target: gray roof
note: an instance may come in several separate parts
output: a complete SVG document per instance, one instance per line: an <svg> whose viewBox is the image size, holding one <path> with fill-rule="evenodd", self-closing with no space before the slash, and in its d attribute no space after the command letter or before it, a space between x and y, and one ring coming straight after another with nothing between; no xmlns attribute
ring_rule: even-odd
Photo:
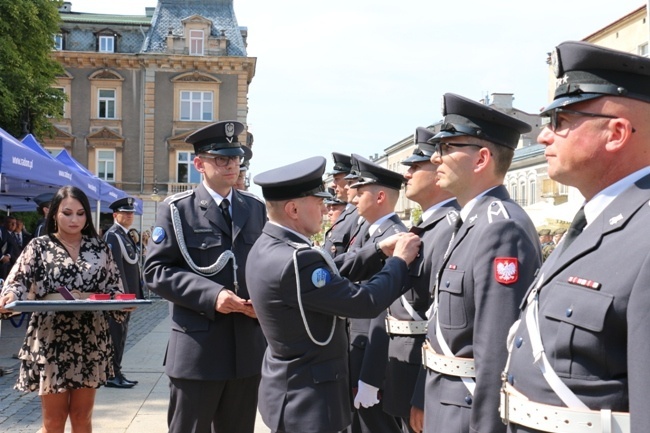
<svg viewBox="0 0 650 433"><path fill-rule="evenodd" d="M532 145L516 149L513 158L513 162L520 160L524 160L544 153L546 146L541 144L532 144Z"/></svg>
<svg viewBox="0 0 650 433"><path fill-rule="evenodd" d="M215 37L220 36L222 29L229 41L228 48L228 56L247 56L244 42L236 18L232 0L159 0L151 22L152 26L147 37L144 42L142 52L153 53L166 53L166 39L170 29L174 35L181 35L183 31L182 20L194 15L199 15L212 21L211 35Z"/></svg>
<svg viewBox="0 0 650 433"><path fill-rule="evenodd" d="M102 14L71 12L63 12L59 14L64 23L78 23L101 24L137 25L149 25L152 18L142 15L143 16L135 15L124 15Z"/></svg>

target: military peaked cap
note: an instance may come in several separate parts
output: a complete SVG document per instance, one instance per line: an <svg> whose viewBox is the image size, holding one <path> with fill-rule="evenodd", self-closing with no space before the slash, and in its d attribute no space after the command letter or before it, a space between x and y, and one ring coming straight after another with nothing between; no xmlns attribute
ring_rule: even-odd
<svg viewBox="0 0 650 433"><path fill-rule="evenodd" d="M259 174L253 179L254 183L261 187L264 198L271 201L277 201L310 196L314 196L326 198L332 197L325 189L322 178L325 169L326 161L324 157L313 157L304 160L267 171Z"/></svg>
<svg viewBox="0 0 650 433"><path fill-rule="evenodd" d="M402 174L384 168L359 155L353 154L352 157L355 162L355 165L358 167L359 175L357 182L349 186L352 188L357 188L361 186L374 184L384 186L393 189L400 190L405 180Z"/></svg>
<svg viewBox="0 0 650 433"><path fill-rule="evenodd" d="M245 127L241 122L233 121L223 121L208 125L194 132L184 140L188 143L193 144L196 155L203 153L207 153L215 155L234 156L244 156L246 152L241 148L241 144L238 140L238 136L244 131Z"/></svg>

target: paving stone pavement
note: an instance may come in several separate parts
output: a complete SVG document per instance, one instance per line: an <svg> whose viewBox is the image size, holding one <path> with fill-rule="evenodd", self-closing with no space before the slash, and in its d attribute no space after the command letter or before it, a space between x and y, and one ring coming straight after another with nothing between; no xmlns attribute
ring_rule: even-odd
<svg viewBox="0 0 650 433"><path fill-rule="evenodd" d="M93 430L97 433L166 433L166 414L168 403L168 380L163 371L162 363L170 328L168 314L168 303L160 298L152 298L152 304L141 307L131 315L128 338L123 361L123 371L129 378L140 381L133 389L124 390L111 388L100 388L97 393L93 417ZM26 323L17 329L8 321L2 321L0 328L0 367L10 371L0 378L0 433L39 433L42 425L40 400L36 393L23 393L13 389L18 373L18 360L12 358L12 354L17 353L22 343L26 328ZM257 415L255 433L270 433L268 429ZM69 422L66 431L70 431Z"/></svg>

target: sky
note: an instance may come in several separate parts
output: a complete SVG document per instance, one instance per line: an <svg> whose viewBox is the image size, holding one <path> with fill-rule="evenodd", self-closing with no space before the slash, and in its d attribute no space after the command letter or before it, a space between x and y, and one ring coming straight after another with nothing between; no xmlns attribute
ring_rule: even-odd
<svg viewBox="0 0 650 433"><path fill-rule="evenodd" d="M546 63L547 53L564 40L580 40L647 3L642 0L491 0L328 0L233 0L238 24L248 28L248 55L257 58L256 72L249 89L248 129L254 136L251 175L320 154L328 160L327 169L332 167L331 152L356 153L365 156L384 153L385 149L412 134L417 126L427 126L441 120L441 96L449 91L478 101L491 93L513 93L515 108L535 114L548 102L549 71ZM111 13L144 15L145 6L156 7L157 0L71 0L73 12ZM258 186L252 185L251 191L259 194Z"/></svg>

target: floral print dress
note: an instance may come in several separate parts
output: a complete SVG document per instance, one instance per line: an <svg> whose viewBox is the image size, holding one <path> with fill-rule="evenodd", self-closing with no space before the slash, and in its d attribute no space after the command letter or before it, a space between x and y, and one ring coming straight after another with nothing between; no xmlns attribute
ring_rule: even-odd
<svg viewBox="0 0 650 433"><path fill-rule="evenodd" d="M21 363L20 373L14 389L25 391L38 391L40 395L65 392L70 389L85 388L97 388L106 383L108 377L113 377L112 357L113 351L107 319L109 314L118 321L122 321L126 314L120 311L82 311L62 312L32 312L23 346L19 352ZM41 299L48 294L57 293L57 288L63 286L72 291L115 294L123 291L118 269L106 244L99 238L83 237L77 261L73 261L68 252L55 236L46 235L34 239L27 245L8 276L3 288L3 293L13 292L18 300Z"/></svg>

